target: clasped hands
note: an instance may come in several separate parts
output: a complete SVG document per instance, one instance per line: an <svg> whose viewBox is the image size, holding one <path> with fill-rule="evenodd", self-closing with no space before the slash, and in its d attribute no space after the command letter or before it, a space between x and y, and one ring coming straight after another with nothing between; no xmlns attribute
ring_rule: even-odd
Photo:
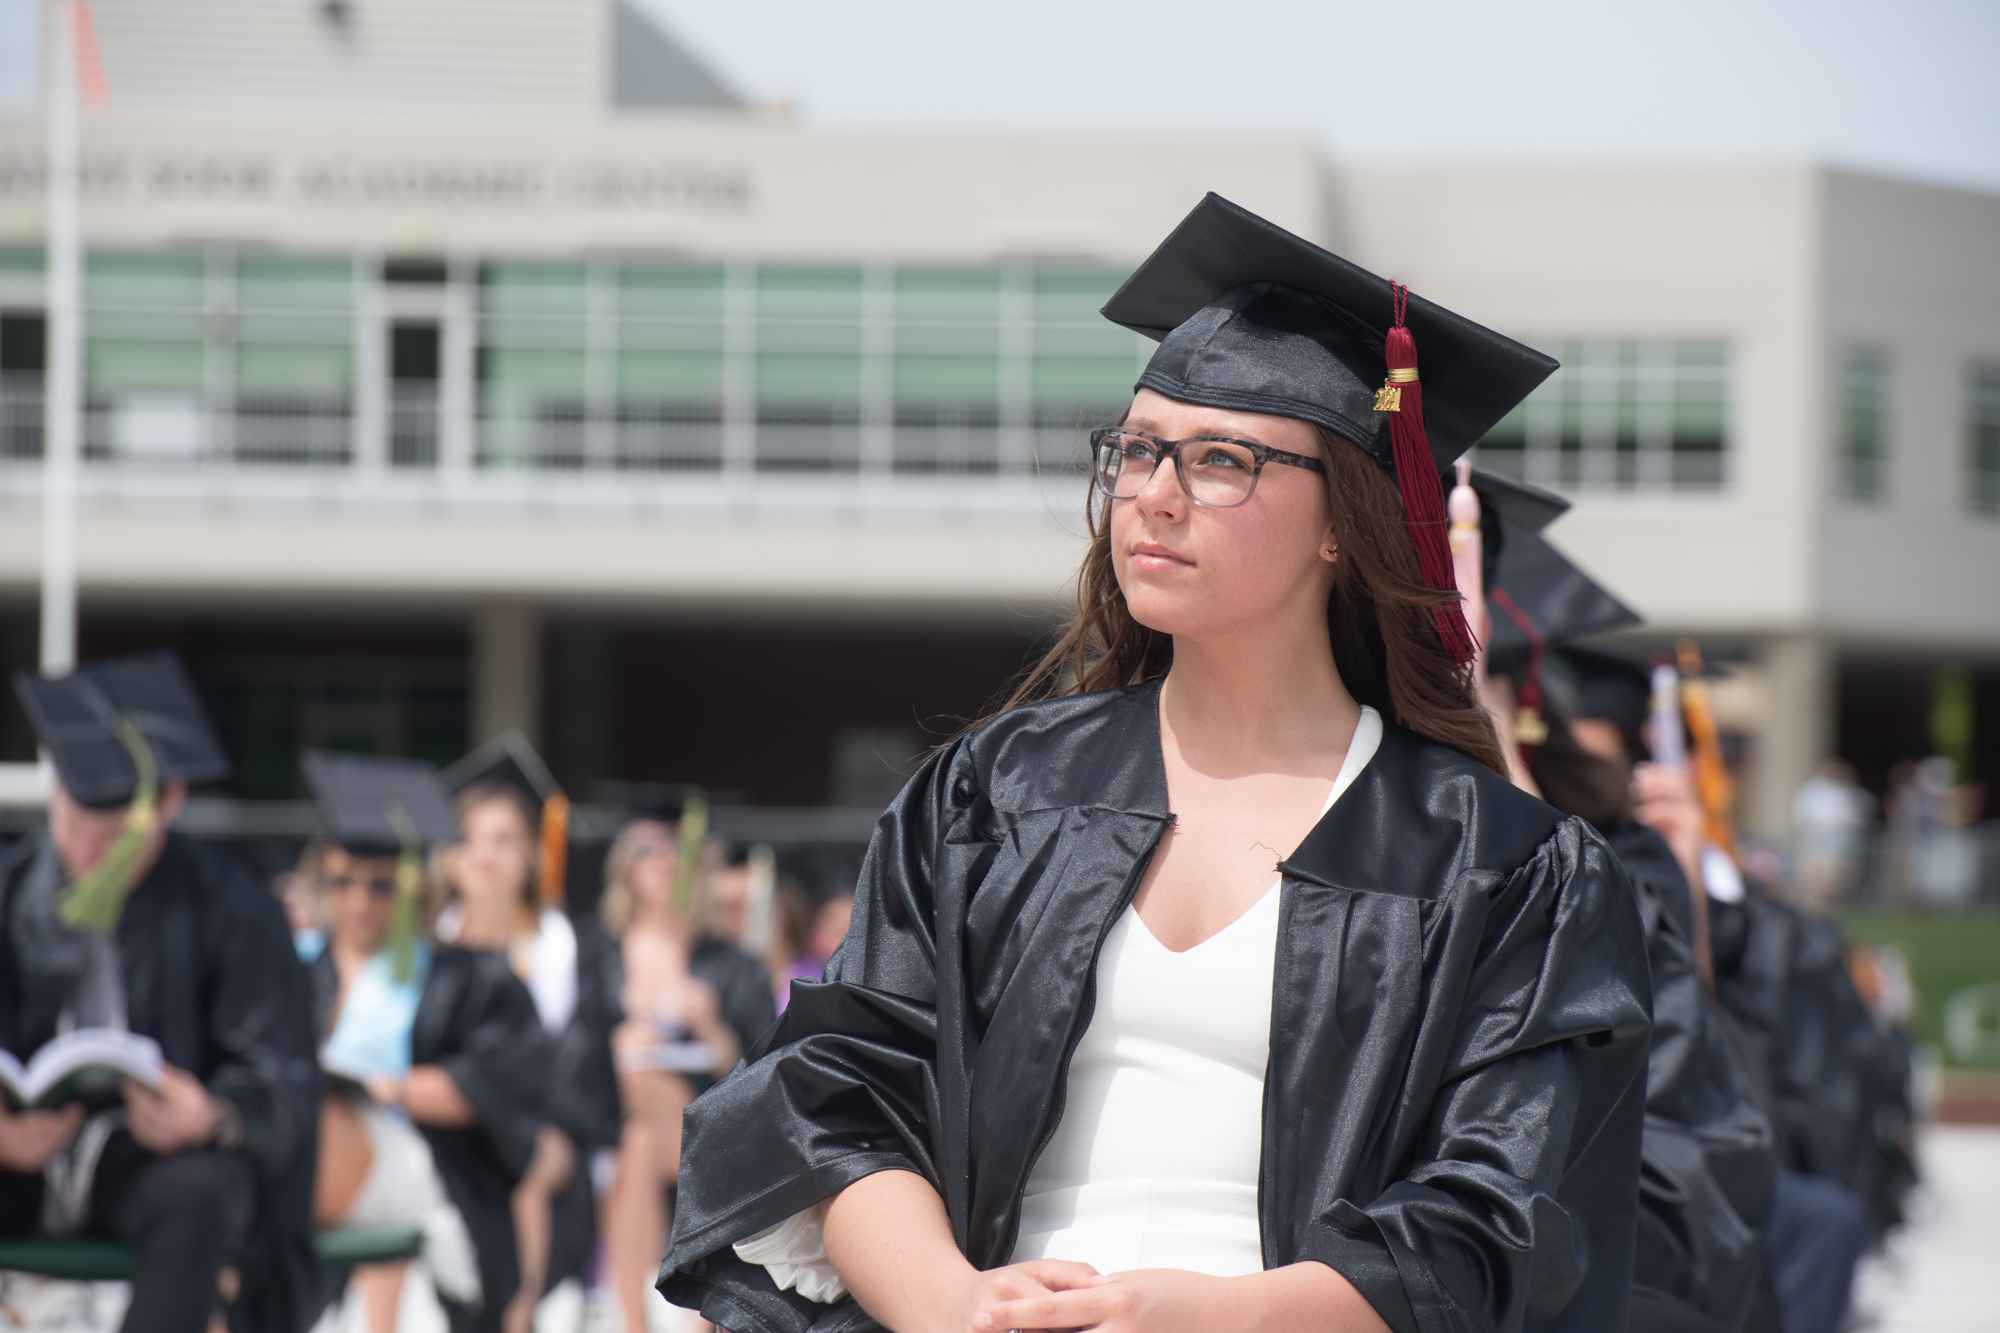
<svg viewBox="0 0 2000 1333"><path fill-rule="evenodd" d="M130 1133L141 1146L156 1155L167 1155L213 1142L225 1113L198 1078L170 1065L162 1065L160 1092L154 1092L128 1079L122 1086ZM58 1109L12 1113L0 1109L0 1169L24 1173L38 1173L64 1148L83 1123L84 1107L73 1104Z"/></svg>
<svg viewBox="0 0 2000 1333"><path fill-rule="evenodd" d="M967 1295L972 1333L1003 1333L1018 1329L1087 1329L1099 1333L1206 1333L1257 1326L1251 1294L1240 1280L1169 1269L1147 1269L1103 1275L1087 1264L1056 1260L1036 1260L979 1273Z"/></svg>

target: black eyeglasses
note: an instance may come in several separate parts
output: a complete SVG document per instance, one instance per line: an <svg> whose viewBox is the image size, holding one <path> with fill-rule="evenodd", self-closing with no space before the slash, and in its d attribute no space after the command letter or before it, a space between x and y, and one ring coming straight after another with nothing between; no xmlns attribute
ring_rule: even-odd
<svg viewBox="0 0 2000 1333"><path fill-rule="evenodd" d="M1163 440L1146 432L1125 427L1104 427L1090 433L1094 483L1108 498L1133 499L1149 484L1162 460L1171 460L1184 493L1197 505L1216 508L1238 507L1250 500L1265 463L1276 462L1325 474L1322 460L1275 449L1258 443L1217 436L1198 436L1176 441Z"/></svg>

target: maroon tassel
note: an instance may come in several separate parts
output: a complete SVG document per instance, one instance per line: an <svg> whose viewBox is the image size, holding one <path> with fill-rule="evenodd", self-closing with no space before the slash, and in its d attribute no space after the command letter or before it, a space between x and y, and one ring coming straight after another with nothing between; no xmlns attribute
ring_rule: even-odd
<svg viewBox="0 0 2000 1333"><path fill-rule="evenodd" d="M1500 608L1524 635L1530 645L1527 662L1519 679L1516 694L1515 723L1513 740L1519 748L1524 763L1531 764L1537 747L1545 743L1550 732L1541 712L1542 695L1539 674L1545 648L1545 638L1535 623L1518 605L1503 587L1495 586L1489 596L1489 603Z"/></svg>
<svg viewBox="0 0 2000 1333"><path fill-rule="evenodd" d="M1449 545L1444 497L1425 432L1415 343L1405 324L1408 288L1393 282L1394 324L1386 336L1385 354L1389 378L1377 396L1375 410L1389 412L1394 465L1407 528L1418 557L1421 576L1427 588L1456 592L1455 568ZM1460 666L1472 662L1477 647L1465 620L1462 603L1456 600L1435 605L1433 611L1444 648Z"/></svg>

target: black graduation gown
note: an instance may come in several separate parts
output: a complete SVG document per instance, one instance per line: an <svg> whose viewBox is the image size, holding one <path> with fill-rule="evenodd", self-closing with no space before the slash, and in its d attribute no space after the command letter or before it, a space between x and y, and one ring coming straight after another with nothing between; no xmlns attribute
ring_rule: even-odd
<svg viewBox="0 0 2000 1333"><path fill-rule="evenodd" d="M1768 1226L1777 1166L1772 1131L1693 967L1687 883L1665 842L1649 829L1627 822L1604 832L1635 885L1646 929L1653 987L1653 1024L1643 1145L1635 1286L1655 1289L1708 1314L1727 1329L1744 1329L1757 1313L1766 1278L1766 1258L1761 1239Z"/></svg>
<svg viewBox="0 0 2000 1333"><path fill-rule="evenodd" d="M1391 726L1373 760L1284 864L1258 1194L1265 1266L1319 1259L1345 1275L1397 1330L1622 1329L1629 1300L1650 996L1642 928L1625 875L1599 837L1453 751ZM1021 1193L1062 1112L1068 1061L1092 1014L1097 956L1169 822L1154 683L1015 708L932 756L878 823L858 886L853 925L821 984L796 983L789 1008L739 1068L687 1112L678 1215L660 1286L665 1296L735 1330L876 1329L851 1299L827 1307L781 1291L729 1247L881 1168L916 1169L940 1191L961 1250L981 1270L1008 1262L1018 1233Z"/></svg>
<svg viewBox="0 0 2000 1333"><path fill-rule="evenodd" d="M571 1022L559 1039L548 1116L581 1146L575 1178L556 1200L547 1282L551 1287L566 1277L582 1277L597 1236L588 1160L589 1150L615 1147L622 1131L622 1112L610 1037L625 1017L622 1001L625 974L621 946L596 922L578 925L578 1005ZM722 1018L736 1031L740 1049L747 1050L775 1020L775 1004L766 969L719 937L703 936L689 958L690 973L716 989Z"/></svg>
<svg viewBox="0 0 2000 1333"><path fill-rule="evenodd" d="M230 1099L242 1116L245 1153L257 1171L258 1217L238 1264L244 1287L232 1314L233 1327L261 1330L299 1330L311 1321L320 1284L310 1228L319 1084L307 983L278 902L247 868L224 853L183 835L169 833L159 861L129 896L115 931L130 1029L158 1041L166 1061L197 1076L213 1094ZM57 923L31 872L37 855L55 855L45 835L21 841L0 868L0 1043L24 1059L51 1037L80 957L81 940Z"/></svg>
<svg viewBox="0 0 2000 1333"><path fill-rule="evenodd" d="M1850 980L1837 928L1770 899L1753 884L1741 903L1709 903L1719 998L1734 1020L1733 1031L1748 1060L1757 1063L1784 1167L1824 1177L1844 1186L1868 1204L1876 1227L1883 1228L1899 1218L1901 1196L1915 1176L1902 1139L1909 1121L1907 1042L1880 1029Z"/></svg>
<svg viewBox="0 0 2000 1333"><path fill-rule="evenodd" d="M612 1032L627 1018L622 1005L625 977L621 944L594 922L578 926L578 1003L576 1013L559 1044L548 1117L580 1144L592 1147L614 1147L621 1136L622 1116L611 1045ZM776 1019L775 1001L766 968L719 937L705 935L698 940L688 959L690 973L716 990L721 1017L735 1032L741 1050L748 1051Z"/></svg>
<svg viewBox="0 0 2000 1333"><path fill-rule="evenodd" d="M444 1067L478 1115L477 1124L463 1128L420 1126L448 1195L462 1214L477 1254L483 1297L481 1308L464 1327L497 1330L503 1308L519 1286L518 1251L509 1198L532 1158L536 1131L543 1118L553 1051L530 995L501 955L438 945L418 1003L411 1034L412 1064ZM326 1032L338 992L338 976L329 949L312 967L316 1031Z"/></svg>

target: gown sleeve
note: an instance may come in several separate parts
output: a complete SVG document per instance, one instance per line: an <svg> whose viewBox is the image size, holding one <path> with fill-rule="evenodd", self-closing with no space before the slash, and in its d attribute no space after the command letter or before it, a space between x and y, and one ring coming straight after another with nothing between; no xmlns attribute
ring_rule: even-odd
<svg viewBox="0 0 2000 1333"><path fill-rule="evenodd" d="M913 1170L938 1187L934 1127L937 1110L935 925L932 873L966 782L954 769L963 747L955 745L930 757L878 822L858 881L853 922L822 983L797 983L785 1013L745 1053L743 1064L689 1107L684 1120L682 1165L672 1246L663 1267L659 1290L674 1304L698 1308L724 1326L804 1329L827 1311L802 1293L778 1290L766 1268L737 1256L732 1245L807 1210L864 1176L886 1169Z"/></svg>
<svg viewBox="0 0 2000 1333"><path fill-rule="evenodd" d="M203 1015L211 1060L204 1081L211 1094L229 1099L243 1120L245 1153L272 1177L284 1172L310 1150L316 1135L320 1081L312 1026L312 996L307 974L293 949L281 907L245 871L212 855L196 861L201 873L222 885L216 892L225 909L204 914L211 991Z"/></svg>
<svg viewBox="0 0 2000 1333"><path fill-rule="evenodd" d="M1391 1089L1347 1086L1338 1095L1346 1113L1372 1113L1394 1139L1380 1153L1390 1172L1380 1191L1329 1200L1298 1236L1294 1259L1318 1260L1342 1273L1398 1333L1531 1328L1558 1318L1563 1328L1622 1328L1629 1298L1651 998L1642 929L1629 881L1605 843L1580 821L1566 818L1525 863L1510 873L1468 872L1428 909L1415 944L1424 954L1418 993L1408 1000L1422 1014L1400 1061L1407 1100L1391 1110L1378 1105Z"/></svg>
<svg viewBox="0 0 2000 1333"><path fill-rule="evenodd" d="M532 1157L536 1132L545 1115L547 1090L555 1046L542 1024L532 997L499 956L464 952L463 985L436 1054L431 1061L446 1070L475 1111L479 1127L517 1183Z"/></svg>

